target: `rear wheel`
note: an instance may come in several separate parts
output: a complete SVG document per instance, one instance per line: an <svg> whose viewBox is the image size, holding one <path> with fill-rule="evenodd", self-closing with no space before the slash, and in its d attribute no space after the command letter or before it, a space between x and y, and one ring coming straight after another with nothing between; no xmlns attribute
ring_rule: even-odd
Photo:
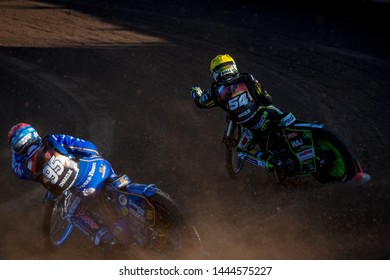
<svg viewBox="0 0 390 280"><path fill-rule="evenodd" d="M352 178L356 174L357 170L354 157L351 154L343 142L330 131L322 129L323 130L313 132L313 138L316 157L316 165L317 169L313 176L322 183L326 183L338 181L344 181Z"/></svg>
<svg viewBox="0 0 390 280"><path fill-rule="evenodd" d="M174 258L174 259L191 257L192 254L200 253L201 247L201 241L194 227L187 223L186 220L176 204L166 193L159 192L148 198L149 202L153 205L155 211L154 224L150 229L149 241L145 248L148 253L150 253L158 258L170 259Z"/></svg>

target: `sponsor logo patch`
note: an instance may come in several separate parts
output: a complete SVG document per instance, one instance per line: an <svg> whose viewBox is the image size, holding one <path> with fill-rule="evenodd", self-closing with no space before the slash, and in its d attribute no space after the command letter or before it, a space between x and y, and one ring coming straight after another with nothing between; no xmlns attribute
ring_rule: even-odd
<svg viewBox="0 0 390 280"><path fill-rule="evenodd" d="M88 177L86 181L82 184L80 188L82 189L83 188L89 184L92 179L96 169L96 162L94 162L92 166L92 168L88 174Z"/></svg>
<svg viewBox="0 0 390 280"><path fill-rule="evenodd" d="M90 228L95 229L99 229L99 227L96 223L96 222L91 219L91 218L84 214L83 214L79 216Z"/></svg>
<svg viewBox="0 0 390 280"><path fill-rule="evenodd" d="M252 110L248 109L247 110L239 114L238 115L239 118L241 118L245 116L250 113L250 111Z"/></svg>
<svg viewBox="0 0 390 280"><path fill-rule="evenodd" d="M295 148L303 145L303 141L301 138L293 141L291 141L291 143L292 147Z"/></svg>
<svg viewBox="0 0 390 280"><path fill-rule="evenodd" d="M304 161L305 161L314 157L314 149L312 148L308 148L310 149L307 149L298 153L297 152L297 156L301 162Z"/></svg>
<svg viewBox="0 0 390 280"><path fill-rule="evenodd" d="M120 195L119 198L119 202L122 206L126 206L128 201L125 195Z"/></svg>
<svg viewBox="0 0 390 280"><path fill-rule="evenodd" d="M267 119L261 127L261 131L265 131L267 129L270 122L269 118L268 121Z"/></svg>
<svg viewBox="0 0 390 280"><path fill-rule="evenodd" d="M292 132L294 133L291 133L287 135L288 139L290 139L296 137L298 134L296 132Z"/></svg>
<svg viewBox="0 0 390 280"><path fill-rule="evenodd" d="M255 129L255 130L262 126L264 123L268 114L268 113L269 112L265 111L262 116L259 122L255 125L253 129Z"/></svg>
<svg viewBox="0 0 390 280"><path fill-rule="evenodd" d="M69 178L70 178L73 173L73 170L69 169L64 177L59 184L60 187L62 188L65 184Z"/></svg>
<svg viewBox="0 0 390 280"><path fill-rule="evenodd" d="M102 175L102 178L104 178L106 171L106 166L102 163L99 169L99 173L103 174Z"/></svg>
<svg viewBox="0 0 390 280"><path fill-rule="evenodd" d="M292 124L296 119L292 113L289 113L288 115L284 117L281 121L282 124L287 127L288 126Z"/></svg>

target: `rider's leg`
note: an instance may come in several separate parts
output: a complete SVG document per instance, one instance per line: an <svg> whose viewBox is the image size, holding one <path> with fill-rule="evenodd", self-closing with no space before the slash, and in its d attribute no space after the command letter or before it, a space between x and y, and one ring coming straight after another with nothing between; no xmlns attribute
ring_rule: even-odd
<svg viewBox="0 0 390 280"><path fill-rule="evenodd" d="M260 150L259 146L253 143L254 135L252 131L246 128L243 129L243 134L241 138L238 143L237 148L238 155L240 158L249 162L252 164L262 167L267 168L267 160L264 155Z"/></svg>
<svg viewBox="0 0 390 280"><path fill-rule="evenodd" d="M238 148L239 156L253 164L263 167L268 168L279 168L281 165L280 161L273 158L272 155L267 154L263 153L266 151L261 151L261 146L266 143L261 143L262 136L269 134L271 129L279 122L283 112L274 106L264 106L259 108L257 116L253 119L249 125L250 129L246 128L244 131L243 135L238 144ZM259 147L258 149L254 149L255 145L252 144L252 142L258 143Z"/></svg>
<svg viewBox="0 0 390 280"><path fill-rule="evenodd" d="M79 181L76 188L77 188L82 199L82 200L77 210L78 212L75 218L75 222L94 237L94 241L97 246L99 244L104 246L111 245L116 243L115 237L110 230L110 224L107 220L107 218L101 208L101 203L99 197L106 181L113 180L117 177L109 162L104 159L98 159L80 160L80 170L84 170Z"/></svg>

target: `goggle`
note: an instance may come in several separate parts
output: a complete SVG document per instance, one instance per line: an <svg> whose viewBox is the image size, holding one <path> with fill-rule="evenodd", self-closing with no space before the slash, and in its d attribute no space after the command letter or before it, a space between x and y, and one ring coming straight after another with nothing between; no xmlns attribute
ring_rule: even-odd
<svg viewBox="0 0 390 280"><path fill-rule="evenodd" d="M231 62L226 62L216 67L212 72L213 77L216 81L222 77L226 75L238 73L236 72L238 71L236 66L235 63Z"/></svg>

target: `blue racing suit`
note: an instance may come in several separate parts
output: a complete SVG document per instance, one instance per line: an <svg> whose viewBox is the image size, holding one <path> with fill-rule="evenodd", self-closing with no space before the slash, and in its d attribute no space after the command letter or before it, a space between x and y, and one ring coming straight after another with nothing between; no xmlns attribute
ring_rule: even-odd
<svg viewBox="0 0 390 280"><path fill-rule="evenodd" d="M40 182L52 193L57 195L73 187L80 191L85 195L91 194L102 187L106 179L117 177L108 161L102 158L100 153L94 144L85 140L62 134L46 135L32 152L22 155L12 152L12 168L15 174L21 179L32 180Z"/></svg>
<svg viewBox="0 0 390 280"><path fill-rule="evenodd" d="M106 180L110 180L113 185L120 188L120 184L132 183L125 175L118 177L113 170L109 162L104 159L94 144L85 140L67 135L59 134L54 134L43 137L38 144L29 148L27 154L23 155L12 153L12 169L18 178L40 182L48 191L43 200L50 201L54 201L54 197L63 193L66 195L64 209L73 209L67 218L86 234L94 238L95 244L112 244L113 237L111 230L116 224L110 225L106 219L104 213L100 212L100 204L99 200L88 198L102 189ZM71 189L78 191L66 192Z"/></svg>

